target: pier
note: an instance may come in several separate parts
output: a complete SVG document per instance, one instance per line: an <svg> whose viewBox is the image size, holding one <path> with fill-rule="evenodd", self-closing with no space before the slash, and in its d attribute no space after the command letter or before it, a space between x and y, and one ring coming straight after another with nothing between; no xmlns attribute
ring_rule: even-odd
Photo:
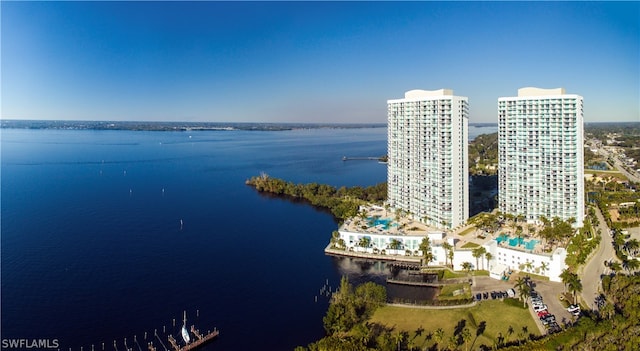
<svg viewBox="0 0 640 351"><path fill-rule="evenodd" d="M180 347L177 340L171 334L168 337L169 342L173 348L174 351L186 351L193 350L211 340L219 335L219 332L215 327L214 330L203 335L192 325L190 330L192 334L196 335L196 340L184 346ZM157 351L155 347L151 344L149 344L149 351Z"/></svg>
<svg viewBox="0 0 640 351"><path fill-rule="evenodd" d="M146 351L188 351L197 349L197 348L219 336L220 332L215 326L212 331L207 331L205 335L192 324L188 333L186 329L181 331L185 334L189 334L189 338L190 342L186 343L183 341L184 335L181 338L176 335L180 335L180 328L177 334L175 329L176 325L174 318L172 323L174 330L167 330L166 325L160 329L156 329L148 333L145 331L141 339L146 343ZM121 345L114 339L112 349L109 347L105 348L105 342L101 343L100 351L106 351L110 350L119 351L142 351L144 350L136 335L133 335L133 344L129 338L129 345L124 337L124 348L118 346ZM99 351L95 344L91 344L91 351ZM183 327L186 327L186 312ZM199 317L199 309L195 314ZM80 347L80 351L83 351L83 347ZM68 351L73 351L70 347Z"/></svg>

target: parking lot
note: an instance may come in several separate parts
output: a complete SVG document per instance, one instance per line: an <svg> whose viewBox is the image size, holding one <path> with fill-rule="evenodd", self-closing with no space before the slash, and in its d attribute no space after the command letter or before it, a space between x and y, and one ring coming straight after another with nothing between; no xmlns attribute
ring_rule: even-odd
<svg viewBox="0 0 640 351"><path fill-rule="evenodd" d="M564 287L562 283L551 282L547 281L532 281L533 289L541 298L543 302L547 307L548 313L554 315L556 323L561 327L564 327L564 324L575 320L575 316L568 312L558 297L564 291ZM475 277L472 287L472 293L474 297L479 293L489 293L488 299L491 299L490 293L493 291L506 291L511 288L514 288L517 277L509 281L496 280L488 277ZM528 302L530 312L542 334L546 333L546 328L541 321L538 315L534 310L531 298ZM516 298L519 297L517 289L516 291Z"/></svg>

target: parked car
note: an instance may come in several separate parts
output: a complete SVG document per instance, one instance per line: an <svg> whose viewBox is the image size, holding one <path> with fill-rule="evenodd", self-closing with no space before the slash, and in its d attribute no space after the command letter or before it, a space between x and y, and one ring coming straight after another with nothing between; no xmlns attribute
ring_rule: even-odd
<svg viewBox="0 0 640 351"><path fill-rule="evenodd" d="M538 312L545 310L547 310L547 305L538 305L533 307L535 312L537 313Z"/></svg>
<svg viewBox="0 0 640 351"><path fill-rule="evenodd" d="M578 305L572 304L567 309L567 311L571 313L580 312L580 307Z"/></svg>
<svg viewBox="0 0 640 351"><path fill-rule="evenodd" d="M516 293L515 295L515 290L513 289L508 289L506 292L508 296L508 297L512 298L515 297Z"/></svg>
<svg viewBox="0 0 640 351"><path fill-rule="evenodd" d="M545 316L551 314L546 310L542 310L544 311L537 312L538 317L541 318Z"/></svg>

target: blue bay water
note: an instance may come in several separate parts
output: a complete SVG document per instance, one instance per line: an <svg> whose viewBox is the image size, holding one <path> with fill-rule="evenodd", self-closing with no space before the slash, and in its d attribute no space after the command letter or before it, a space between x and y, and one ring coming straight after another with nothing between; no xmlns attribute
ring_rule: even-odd
<svg viewBox="0 0 640 351"><path fill-rule="evenodd" d="M161 347L153 334L177 333L184 309L188 312L188 325L195 324L202 332L217 326L222 335L205 350L243 350L250 349L287 350L323 337L322 319L329 299L318 295L326 281L335 289L342 274L348 274L356 280L383 279L375 267L354 265L350 260L327 257L322 253L336 224L330 215L302 203L295 203L258 194L243 181L262 172L295 182L318 182L337 186L372 185L386 180L386 167L374 161L342 161L343 156L378 156L386 154L386 128L360 129L318 129L269 132L247 131L166 132L62 130L1 130L1 190L2 338L58 338L61 350L90 350L92 343L98 351L104 341L107 350L124 349L124 337L135 350L134 334L144 351L148 340Z"/></svg>

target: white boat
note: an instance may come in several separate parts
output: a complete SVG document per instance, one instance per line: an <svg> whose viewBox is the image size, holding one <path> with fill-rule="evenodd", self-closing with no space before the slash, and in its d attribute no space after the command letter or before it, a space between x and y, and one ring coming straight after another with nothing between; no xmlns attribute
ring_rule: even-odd
<svg viewBox="0 0 640 351"><path fill-rule="evenodd" d="M190 340L189 332L188 331L186 327L186 311L184 311L184 315L183 324L181 331L182 337L186 344L189 344Z"/></svg>

